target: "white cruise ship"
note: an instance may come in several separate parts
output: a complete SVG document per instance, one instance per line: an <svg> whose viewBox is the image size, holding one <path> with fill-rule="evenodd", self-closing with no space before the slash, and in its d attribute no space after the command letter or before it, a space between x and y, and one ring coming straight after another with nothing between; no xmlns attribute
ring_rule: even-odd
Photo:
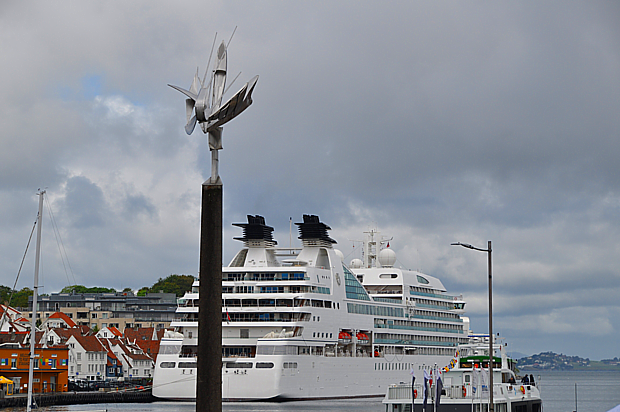
<svg viewBox="0 0 620 412"><path fill-rule="evenodd" d="M233 225L243 227L243 247L222 272L222 396L224 401L301 400L384 396L390 383L408 379L410 369L422 365L447 366L459 344L468 343L469 321L462 316L465 303L461 297L449 295L439 279L416 271L394 268L395 255L376 231L368 232L364 246L363 260L355 259L346 267L341 252L333 248L335 241L328 236L329 227L314 216L305 215L302 223L297 223L303 248L278 248L272 236L273 228L267 226L262 216L248 216L248 223ZM191 289L180 301L174 326L176 332L167 332L162 340L153 379L153 396L177 400L195 400L198 302L198 280Z"/></svg>

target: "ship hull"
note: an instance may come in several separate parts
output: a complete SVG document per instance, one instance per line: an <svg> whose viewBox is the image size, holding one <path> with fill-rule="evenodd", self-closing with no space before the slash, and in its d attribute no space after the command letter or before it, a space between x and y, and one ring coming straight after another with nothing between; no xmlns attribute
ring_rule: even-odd
<svg viewBox="0 0 620 412"><path fill-rule="evenodd" d="M242 401L283 401L383 397L390 382L411 380L410 372L411 366L442 364L449 362L450 358L443 356L388 356L382 358L291 356L259 356L249 359L223 359L222 380L222 399L227 402ZM153 384L153 395L160 398L187 401L195 401L196 377L196 369L160 369L155 372ZM175 362L188 360L171 355L161 355L158 359L158 365L164 362ZM231 363L253 363L253 368L229 368L225 366ZM254 366L258 363L273 363L273 369L258 369Z"/></svg>

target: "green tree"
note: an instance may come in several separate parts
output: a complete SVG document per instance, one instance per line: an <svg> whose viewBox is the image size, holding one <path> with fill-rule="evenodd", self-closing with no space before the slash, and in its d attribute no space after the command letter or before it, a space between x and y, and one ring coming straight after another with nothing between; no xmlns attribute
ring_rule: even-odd
<svg viewBox="0 0 620 412"><path fill-rule="evenodd" d="M9 299L11 295L11 288L2 285L1 287L0 285L0 303L8 305L9 303Z"/></svg>
<svg viewBox="0 0 620 412"><path fill-rule="evenodd" d="M164 279L160 278L149 290L150 293L157 293L162 291L165 293L175 293L177 297L183 296L186 292L191 290L192 285L194 281L194 277L190 275L182 275L172 274Z"/></svg>
<svg viewBox="0 0 620 412"><path fill-rule="evenodd" d="M70 285L63 288L60 293L65 293L69 294L73 292L78 294L85 293L116 293L116 290L112 288L96 287L86 287L82 285Z"/></svg>
<svg viewBox="0 0 620 412"><path fill-rule="evenodd" d="M25 287L20 290L15 292L12 299L11 304L12 307L21 308L28 308L28 297L33 295L33 291L29 288Z"/></svg>
<svg viewBox="0 0 620 412"><path fill-rule="evenodd" d="M32 295L33 291L26 287L20 290L16 290L11 299L12 288L5 286L0 286L0 302L4 304L9 304L13 307L27 308L28 304L28 297Z"/></svg>

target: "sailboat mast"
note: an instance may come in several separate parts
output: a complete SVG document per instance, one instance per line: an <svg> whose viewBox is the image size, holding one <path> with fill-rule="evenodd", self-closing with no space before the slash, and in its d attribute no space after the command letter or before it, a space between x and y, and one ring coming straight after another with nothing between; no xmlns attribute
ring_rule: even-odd
<svg viewBox="0 0 620 412"><path fill-rule="evenodd" d="M34 285L33 289L32 310L31 330L30 339L30 357L29 368L28 389L27 412L30 412L32 408L33 385L34 375L33 371L34 367L35 355L36 331L37 308L38 288L38 280L40 256L42 222L43 202L46 191L44 190L38 193L39 197L39 207L37 219L38 226L37 227L36 253L35 258Z"/></svg>

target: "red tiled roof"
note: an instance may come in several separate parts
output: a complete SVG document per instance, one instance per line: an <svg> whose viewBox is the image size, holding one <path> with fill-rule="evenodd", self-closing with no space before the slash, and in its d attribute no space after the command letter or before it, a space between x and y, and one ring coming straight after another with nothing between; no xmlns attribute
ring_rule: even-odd
<svg viewBox="0 0 620 412"><path fill-rule="evenodd" d="M75 338L84 349L89 352L101 352L107 350L98 339L94 336L80 336L74 335Z"/></svg>
<svg viewBox="0 0 620 412"><path fill-rule="evenodd" d="M11 314L16 315L21 315L21 312L20 312L14 308L13 307L2 304L0 304L0 315L2 315L5 311L7 312L7 316L11 317Z"/></svg>
<svg viewBox="0 0 620 412"><path fill-rule="evenodd" d="M73 328L77 326L75 322L64 313L60 312L56 312L49 316L49 319L55 319L57 318L62 320L66 323L69 328Z"/></svg>
<svg viewBox="0 0 620 412"><path fill-rule="evenodd" d="M82 336L82 330L79 328L73 328L69 329L65 328L52 328L51 330L55 332L63 341L65 341L71 336Z"/></svg>
<svg viewBox="0 0 620 412"><path fill-rule="evenodd" d="M152 327L145 328L125 328L124 333L125 338L132 340L136 340L140 339L143 340L151 340L153 336L154 328Z"/></svg>
<svg viewBox="0 0 620 412"><path fill-rule="evenodd" d="M113 326L109 326L108 329L114 336L118 337L122 337L123 335L117 328Z"/></svg>
<svg viewBox="0 0 620 412"><path fill-rule="evenodd" d="M146 341L144 340L137 340L136 343L144 352L148 354L149 354L154 360L157 355L159 350L160 342L159 340L155 341L151 340Z"/></svg>

